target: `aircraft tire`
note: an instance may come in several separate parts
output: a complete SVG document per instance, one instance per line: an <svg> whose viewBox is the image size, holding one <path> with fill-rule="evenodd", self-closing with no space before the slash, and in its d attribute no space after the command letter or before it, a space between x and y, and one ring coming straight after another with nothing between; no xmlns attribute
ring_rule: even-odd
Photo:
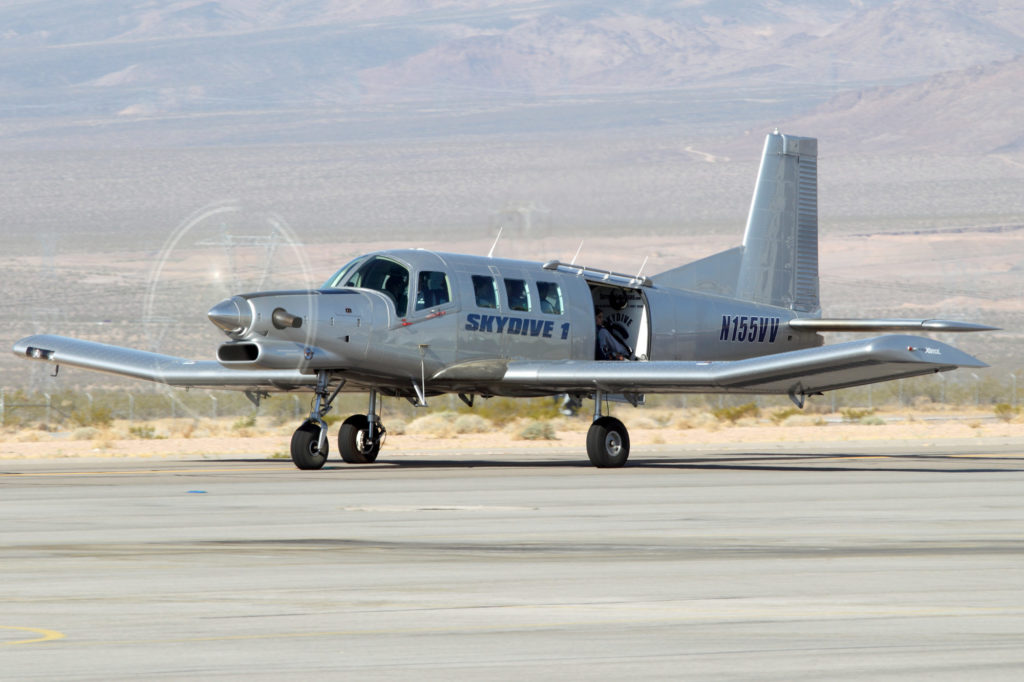
<svg viewBox="0 0 1024 682"><path fill-rule="evenodd" d="M381 445L380 436L384 429L378 423L372 448L367 451L361 448L360 443L369 435L369 421L366 415L358 414L351 416L344 421L338 432L338 439L339 451L343 460L348 463L372 463L376 460Z"/></svg>
<svg viewBox="0 0 1024 682"><path fill-rule="evenodd" d="M294 433L292 437L290 449L292 461L299 470L315 470L323 467L328 455L329 447L329 441L325 441L323 453L318 450L318 446L320 431L319 425L306 420Z"/></svg>
<svg viewBox="0 0 1024 682"><path fill-rule="evenodd" d="M594 466L600 468L615 468L623 466L628 459L630 443L627 429L620 420L606 416L595 420L588 431L587 440L587 450L589 459Z"/></svg>

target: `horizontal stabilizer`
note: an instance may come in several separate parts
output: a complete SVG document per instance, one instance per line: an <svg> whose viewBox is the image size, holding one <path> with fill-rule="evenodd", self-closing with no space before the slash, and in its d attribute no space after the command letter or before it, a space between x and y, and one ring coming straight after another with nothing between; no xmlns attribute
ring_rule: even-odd
<svg viewBox="0 0 1024 682"><path fill-rule="evenodd" d="M193 361L177 357L89 341L54 335L34 335L20 340L14 344L13 352L17 355L58 365L64 365L146 380L171 386L239 390L285 391L316 384L316 376L304 374L294 370L240 370L227 368L214 361Z"/></svg>
<svg viewBox="0 0 1024 682"><path fill-rule="evenodd" d="M611 392L665 393L683 392L809 395L825 391L967 367L986 367L985 363L951 346L929 339L914 336L892 335L734 361L712 362L651 361L647 362L568 361L552 362L510 362L502 384L566 392L591 391L595 389Z"/></svg>
<svg viewBox="0 0 1024 682"><path fill-rule="evenodd" d="M991 326L966 322L930 319L828 319L796 318L787 322L791 328L802 331L825 332L920 332L924 331L937 332L973 332L998 330L999 328Z"/></svg>

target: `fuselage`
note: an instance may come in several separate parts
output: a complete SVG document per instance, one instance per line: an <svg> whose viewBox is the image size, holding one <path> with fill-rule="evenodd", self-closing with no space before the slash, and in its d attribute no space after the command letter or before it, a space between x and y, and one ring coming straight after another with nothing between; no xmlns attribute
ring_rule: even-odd
<svg viewBox="0 0 1024 682"><path fill-rule="evenodd" d="M494 366L517 360L544 361L594 360L597 335L595 311L602 311L605 324L638 360L714 361L733 360L821 345L820 335L792 330L787 323L797 314L790 310L718 296L657 286L657 282L567 265L414 250L391 250L367 254L348 263L317 290L244 294L217 305L209 316L234 339L220 347L217 359L226 366L241 368L299 368L309 372L325 369L343 372L358 383L408 386L408 381L431 378L441 372L472 389L476 368L479 381L493 379Z"/></svg>

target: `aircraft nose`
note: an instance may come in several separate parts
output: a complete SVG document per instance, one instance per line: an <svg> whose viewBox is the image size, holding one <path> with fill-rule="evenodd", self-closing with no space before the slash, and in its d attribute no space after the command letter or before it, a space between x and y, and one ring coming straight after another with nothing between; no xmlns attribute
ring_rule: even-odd
<svg viewBox="0 0 1024 682"><path fill-rule="evenodd" d="M236 334L242 332L249 327L252 321L252 314L245 300L236 296L219 302L208 311L208 317L213 324L229 334Z"/></svg>

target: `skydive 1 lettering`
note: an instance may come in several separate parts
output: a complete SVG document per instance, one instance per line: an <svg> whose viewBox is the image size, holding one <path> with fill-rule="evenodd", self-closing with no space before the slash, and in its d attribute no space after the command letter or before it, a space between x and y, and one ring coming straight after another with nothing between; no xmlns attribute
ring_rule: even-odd
<svg viewBox="0 0 1024 682"><path fill-rule="evenodd" d="M552 338L554 329L554 320L547 320L471 313L467 315L465 327L466 331L477 331L491 333L501 333L535 337ZM567 338L568 330L568 324L563 324L561 339Z"/></svg>
<svg viewBox="0 0 1024 682"><path fill-rule="evenodd" d="M723 315L720 336L720 341L775 343L780 326L781 319L777 317L744 316L735 316Z"/></svg>

